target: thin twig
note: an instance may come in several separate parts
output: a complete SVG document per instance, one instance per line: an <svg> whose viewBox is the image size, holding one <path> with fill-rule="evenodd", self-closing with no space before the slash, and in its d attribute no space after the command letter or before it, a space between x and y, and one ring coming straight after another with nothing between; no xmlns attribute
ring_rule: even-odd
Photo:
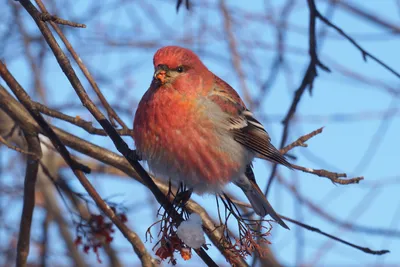
<svg viewBox="0 0 400 267"><path fill-rule="evenodd" d="M278 173L278 179L280 183L288 189L292 193L299 203L303 203L305 205L311 210L323 218L331 223L333 223L349 230L359 232L363 232L368 234L384 236L389 236L393 237L400 238L400 230L390 229L377 228L366 226L357 225L353 223L346 221L342 221L336 218L331 214L320 207L309 199L302 195L297 189L295 185L291 184L287 181L280 175Z"/></svg>
<svg viewBox="0 0 400 267"><path fill-rule="evenodd" d="M34 156L35 154L31 152L27 151L16 146L12 145L0 135L0 143L2 143L9 148L23 154L28 155Z"/></svg>
<svg viewBox="0 0 400 267"><path fill-rule="evenodd" d="M307 144L304 143L309 140L311 138L321 133L322 133L324 127L322 127L308 134L302 136L295 141L285 147L279 150L282 154L286 154L289 151L295 147L301 146L302 147L307 147Z"/></svg>
<svg viewBox="0 0 400 267"><path fill-rule="evenodd" d="M327 1L333 2L341 7L342 9L352 13L352 14L357 15L364 19L368 20L368 21L388 30L391 32L398 34L400 33L400 25L399 27L398 23L388 21L390 20L385 20L385 18L376 16L372 12L368 12L355 5L353 5L350 1L336 0L329 0ZM390 18L387 15L386 19Z"/></svg>
<svg viewBox="0 0 400 267"><path fill-rule="evenodd" d="M400 78L400 73L396 71L381 60L376 57L364 49L352 38L348 35L340 28L334 24L330 21L324 16L315 8L315 13L317 17L318 18L326 24L337 31L338 33L344 37L354 45L361 53L364 60L366 61L368 57L372 59L380 65L382 66L393 74L399 78ZM310 0L308 1L314 2L314 0ZM315 7L315 2L314 5Z"/></svg>
<svg viewBox="0 0 400 267"><path fill-rule="evenodd" d="M295 220L282 215L280 215L281 218L285 220L293 223L306 229L310 231L316 232L320 234L328 237L339 242L347 245L362 251L369 254L380 255L381 255L391 252L388 250L373 250L369 248L359 246L344 240L337 237L324 232L318 228L311 226Z"/></svg>
<svg viewBox="0 0 400 267"><path fill-rule="evenodd" d="M62 19L54 15L52 15L46 12L43 12L40 17L42 21L47 22L45 21L50 21L58 24L65 25L73 27L82 28L86 28L86 25L69 21L64 19Z"/></svg>
<svg viewBox="0 0 400 267"><path fill-rule="evenodd" d="M341 184L343 185L357 183L365 178L363 177L357 177L349 179L340 179L348 176L344 173L340 173L332 172L322 169L314 169L297 165L296 164L292 164L293 169L299 170L304 172L313 174L318 176L323 177L330 179L334 183ZM295 141L280 150L281 154L285 154L289 151L295 147L301 146L303 147L307 147L306 141L315 136L322 133L323 127L322 127L308 134L302 136Z"/></svg>
<svg viewBox="0 0 400 267"><path fill-rule="evenodd" d="M82 128L83 129L87 132L91 134L105 136L107 136L107 134L103 129L95 128L92 124L91 122L83 120L80 116L73 117L65 114L56 110L50 108L40 103L32 101L32 103L36 106L37 110L46 115L63 120L70 123ZM121 135L132 136L132 132L133 131L128 128L123 128L125 129L117 129L117 132Z"/></svg>
<svg viewBox="0 0 400 267"><path fill-rule="evenodd" d="M391 252L388 250L372 250L368 248L359 246L349 242L343 240L330 234L324 232L317 228L300 222L285 216L281 215L278 216L285 220L293 223L301 227L311 231L316 232L329 238L344 244L360 250L364 252L370 254L381 255ZM237 199L232 199L232 202L236 204L244 207L251 208L251 205L241 201L235 200Z"/></svg>
<svg viewBox="0 0 400 267"><path fill-rule="evenodd" d="M341 179L341 177L345 178L348 176L344 173L340 173L332 172L322 169L315 169L303 167L298 165L292 164L292 167L297 170L323 177L330 179L333 183L338 184L344 185L358 183L365 178L363 176L351 178L349 179Z"/></svg>

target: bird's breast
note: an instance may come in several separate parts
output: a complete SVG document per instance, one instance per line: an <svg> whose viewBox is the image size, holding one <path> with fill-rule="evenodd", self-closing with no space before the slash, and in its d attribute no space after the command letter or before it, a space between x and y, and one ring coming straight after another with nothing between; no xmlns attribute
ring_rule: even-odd
<svg viewBox="0 0 400 267"><path fill-rule="evenodd" d="M135 142L137 150L143 159L147 161L151 170L157 175L186 182L189 186L200 187L208 186L202 191L213 191L207 187L219 188L241 173L245 167L252 159L241 145L236 142L230 136L222 134L217 123L209 116L210 108L202 99L196 99L176 93L165 93L161 91L151 96L145 96L140 103L135 117L134 128Z"/></svg>
<svg viewBox="0 0 400 267"><path fill-rule="evenodd" d="M138 150L145 158L150 159L161 153L177 153L183 142L189 142L191 137L195 134L199 134L197 129L201 129L202 135L211 135L212 128L212 124L206 120L202 119L204 111L201 106L197 105L196 99L167 88L161 88L153 92L148 91L139 104L135 117L134 128L135 142Z"/></svg>

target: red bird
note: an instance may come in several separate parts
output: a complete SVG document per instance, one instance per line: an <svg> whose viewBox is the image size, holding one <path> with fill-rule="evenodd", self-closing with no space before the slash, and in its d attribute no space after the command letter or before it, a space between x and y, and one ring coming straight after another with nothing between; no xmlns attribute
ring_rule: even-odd
<svg viewBox="0 0 400 267"><path fill-rule="evenodd" d="M291 165L286 159L270 142L270 137L262 125L247 108L236 91L224 81L209 71L196 54L190 50L175 46L168 46L160 49L155 53L153 61L155 72L151 85L140 101L134 120L134 134L137 153L139 157L147 162L150 170L157 176L172 180L177 183L182 182L199 194L207 192L219 193L227 183L232 182L243 190L256 213L263 217L268 214L282 226L289 229L272 207L256 183L251 164L254 158L259 158L282 164L291 169Z"/></svg>

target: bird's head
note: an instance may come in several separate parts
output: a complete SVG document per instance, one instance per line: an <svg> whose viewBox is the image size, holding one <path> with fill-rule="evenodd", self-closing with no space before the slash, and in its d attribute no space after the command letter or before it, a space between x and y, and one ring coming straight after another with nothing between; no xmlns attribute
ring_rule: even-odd
<svg viewBox="0 0 400 267"><path fill-rule="evenodd" d="M175 83L184 80L189 81L194 79L200 75L203 75L208 72L208 70L195 53L188 49L176 46L167 46L158 50L155 54L153 60L155 70L154 75L154 79L162 85L164 84Z"/></svg>

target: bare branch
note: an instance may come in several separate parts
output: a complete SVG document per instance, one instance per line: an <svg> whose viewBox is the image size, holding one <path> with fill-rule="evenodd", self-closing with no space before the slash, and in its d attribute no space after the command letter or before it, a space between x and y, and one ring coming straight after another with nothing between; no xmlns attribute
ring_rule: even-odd
<svg viewBox="0 0 400 267"><path fill-rule="evenodd" d="M61 120L63 120L70 123L82 128L83 129L87 132L91 134L99 135L103 136L107 136L107 134L103 129L99 129L94 127L91 122L83 120L81 117L77 116L75 117L69 116L63 113L56 110L50 108L40 103L32 101L35 107L38 111L51 117L57 118ZM132 136L132 132L133 131L128 128L123 128L125 129L118 129L117 132L121 135L123 135Z"/></svg>
<svg viewBox="0 0 400 267"><path fill-rule="evenodd" d="M25 137L27 141L28 145L28 151L35 155L28 155L27 160L26 171L24 185L24 192L23 209L21 215L20 228L18 240L16 265L21 267L27 266L27 258L29 254L30 242L30 237L32 220L33 212L35 204L35 186L39 167L39 163L41 155L41 151L39 139L37 135L33 132L24 131Z"/></svg>
<svg viewBox="0 0 400 267"><path fill-rule="evenodd" d="M317 14L315 11L315 3L311 0L307 0L309 11L309 47L310 61L299 88L295 91L293 99L290 107L285 117L282 122L284 126L282 137L280 144L280 148L283 148L287 140L289 133L289 129L291 120L296 112L299 103L306 89L309 88L309 92L312 93L313 86L314 80L317 76L317 66L330 73L330 69L321 63L317 55L316 27L316 18ZM273 169L269 177L267 186L265 191L267 196L275 176L277 170L277 166L278 165L274 164Z"/></svg>
<svg viewBox="0 0 400 267"><path fill-rule="evenodd" d="M323 169L316 169L308 168L292 164L293 168L304 172L313 174L318 176L323 177L330 179L333 183L344 185L358 183L362 180L365 178L361 176L348 179L341 179L341 177L346 177L348 176L344 173L338 173L327 171Z"/></svg>
<svg viewBox="0 0 400 267"><path fill-rule="evenodd" d="M58 24L65 25L73 27L82 28L86 28L86 25L84 24L77 23L62 19L54 15L52 15L46 12L43 12L41 15L41 20L45 22L48 21L50 21Z"/></svg>
<svg viewBox="0 0 400 267"><path fill-rule="evenodd" d="M301 146L302 147L307 147L307 144L304 143L309 140L311 138L321 133L322 133L324 127L322 127L308 134L302 136L292 143L281 149L280 148L280 152L283 154L285 154L289 151L295 147Z"/></svg>
<svg viewBox="0 0 400 267"><path fill-rule="evenodd" d="M278 179L280 183L293 193L297 200L305 205L311 210L325 219L330 222L352 231L361 232L375 235L388 236L400 238L400 230L390 229L377 228L366 226L357 225L354 223L346 221L342 221L335 217L331 214L323 209L300 193L294 185L285 180L282 176L278 174Z"/></svg>
<svg viewBox="0 0 400 267"><path fill-rule="evenodd" d="M396 33L400 33L400 28L398 24L390 22L390 21L384 19L384 18L376 16L370 12L368 12L352 4L348 1L338 0L329 0L331 3L332 1L336 3L345 10L361 17L369 21L370 22L375 24L383 28L388 29L393 32Z"/></svg>
<svg viewBox="0 0 400 267"><path fill-rule="evenodd" d="M364 252L370 254L381 255L391 252L388 250L372 250L368 248L359 246L334 236L330 234L326 233L315 227L302 223L298 221L282 215L278 215L285 220L293 223L301 227L311 231L316 232L329 238L344 244L360 250ZM232 199L233 202L241 206L251 208L251 205L234 199Z"/></svg>
<svg viewBox="0 0 400 267"><path fill-rule="evenodd" d="M381 60L376 57L364 49L352 38L348 35L340 28L327 19L327 18L320 13L315 6L314 0L310 0L313 4L313 6L316 17L320 19L322 21L327 25L334 29L341 35L344 37L354 45L361 53L364 60L366 61L368 57L372 59L380 65L382 66L393 74L399 78L400 78L400 73L396 71Z"/></svg>
<svg viewBox="0 0 400 267"><path fill-rule="evenodd" d="M28 155L35 156L35 154L31 152L27 151L24 150L16 146L11 145L11 144L0 135L0 143L2 143L7 146L7 147L20 153Z"/></svg>
<svg viewBox="0 0 400 267"><path fill-rule="evenodd" d="M362 251L368 254L381 255L383 255L390 252L389 250L373 250L369 248L365 247L362 247L346 241L337 237L324 232L318 228L311 226L306 224L287 217L285 216L280 215L281 218L285 220L293 223L306 229L310 231L316 232L320 234L328 237L334 240L352 247Z"/></svg>
<svg viewBox="0 0 400 267"><path fill-rule="evenodd" d="M293 169L299 170L304 172L313 174L318 176L323 177L330 179L334 183L341 184L343 185L357 183L365 178L363 177L357 177L349 179L341 179L341 177L347 177L346 173L341 173L331 172L326 170L320 169L315 169L304 167L294 164L292 164ZM323 127L322 127L308 134L302 136L292 143L281 149L280 152L283 154L285 154L293 148L298 146L307 147L306 141L315 136L322 133Z"/></svg>

